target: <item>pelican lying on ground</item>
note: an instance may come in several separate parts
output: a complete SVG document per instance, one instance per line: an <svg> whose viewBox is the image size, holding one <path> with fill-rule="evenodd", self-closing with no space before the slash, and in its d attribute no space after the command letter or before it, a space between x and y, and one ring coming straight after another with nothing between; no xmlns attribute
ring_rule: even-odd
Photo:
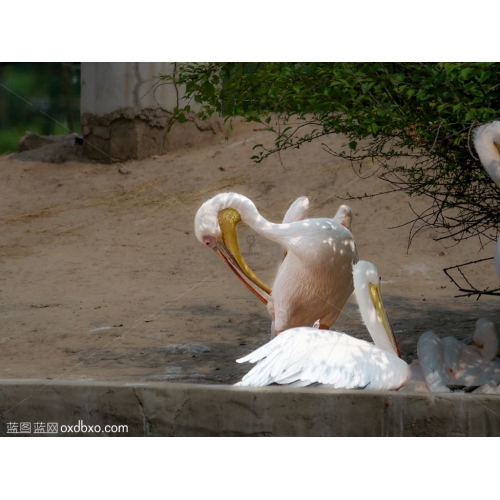
<svg viewBox="0 0 500 500"><path fill-rule="evenodd" d="M289 329L252 353L236 361L257 363L236 386L263 386L273 384L283 384L299 387L320 384L329 387L341 389L397 390L408 382L410 377L410 367L399 357L400 353L394 334L387 318L380 293L380 277L374 265L361 260L353 268L355 291L359 304L361 314L375 345L340 332L319 330L305 327Z"/></svg>
<svg viewBox="0 0 500 500"><path fill-rule="evenodd" d="M471 340L471 345L460 341L454 337L450 336L441 339L438 335L432 332L426 332L420 337L417 347L418 358L427 386L431 392L452 392L450 387L467 388L479 387L479 390L472 392L485 392L480 386L490 384L497 380L495 387L500 379L500 360L496 358L499 347L499 339L495 324L489 318L481 318L476 322L475 331Z"/></svg>
<svg viewBox="0 0 500 500"><path fill-rule="evenodd" d="M474 134L474 145L483 166L494 182L500 189L500 121L495 121L481 126L475 129ZM498 277L500 277L500 238L498 238L494 256L494 261Z"/></svg>
<svg viewBox="0 0 500 500"><path fill-rule="evenodd" d="M195 232L199 241L216 252L255 295L266 304L273 319L271 334L278 334L289 328L312 325L319 319L321 329L328 329L336 320L353 290L352 265L358 261L357 249L352 234L344 225L330 218L315 218L279 224L273 223L262 217L252 201L243 195L235 193L224 193L215 196L200 207L195 218ZM261 235L282 245L288 252L279 269L272 290L259 279L246 264L239 249L236 227L241 220Z"/></svg>

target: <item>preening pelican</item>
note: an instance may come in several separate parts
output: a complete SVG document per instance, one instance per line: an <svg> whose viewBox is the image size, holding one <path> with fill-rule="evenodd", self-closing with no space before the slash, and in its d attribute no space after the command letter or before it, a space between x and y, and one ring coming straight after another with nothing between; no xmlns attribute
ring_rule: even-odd
<svg viewBox="0 0 500 500"><path fill-rule="evenodd" d="M483 166L494 182L500 189L500 121L495 121L481 126L475 129L474 134L474 145ZM499 237L494 254L494 261L498 277L500 277L500 239Z"/></svg>
<svg viewBox="0 0 500 500"><path fill-rule="evenodd" d="M261 386L273 384L284 384L300 387L319 384L329 387L341 389L397 390L408 382L410 375L410 368L399 356L399 349L393 332L386 315L380 293L380 277L374 265L361 260L353 268L355 291L359 304L361 315L376 345L367 342L336 331L325 331L304 327L289 329L249 355L236 361L240 363L245 362L257 363L236 386Z"/></svg>
<svg viewBox="0 0 500 500"><path fill-rule="evenodd" d="M278 334L289 328L312 325L319 319L321 329L327 329L334 323L353 290L352 267L358 260L357 249L351 232L339 222L329 218L314 218L279 224L273 223L262 217L251 200L239 193L224 193L215 196L200 207L195 218L195 232L199 241L216 252L255 295L268 305L268 309L273 319L272 334ZM282 245L288 253L278 271L272 290L260 280L246 264L239 249L236 227L241 220L261 235Z"/></svg>

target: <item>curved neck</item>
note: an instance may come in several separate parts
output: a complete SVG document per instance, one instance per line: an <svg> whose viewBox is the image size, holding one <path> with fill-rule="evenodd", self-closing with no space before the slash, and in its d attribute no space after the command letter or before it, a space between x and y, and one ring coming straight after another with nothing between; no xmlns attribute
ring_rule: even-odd
<svg viewBox="0 0 500 500"><path fill-rule="evenodd" d="M499 347L499 338L494 323L484 318L476 322L476 328L473 337L473 339L477 346L483 346L478 348L477 348L484 360L491 361L497 356Z"/></svg>
<svg viewBox="0 0 500 500"><path fill-rule="evenodd" d="M382 322L370 296L369 287L370 282L355 273L354 278L355 293L358 301L360 311L362 318L375 345L389 353L400 356L390 341L386 328Z"/></svg>
<svg viewBox="0 0 500 500"><path fill-rule="evenodd" d="M364 313L363 308L360 303L360 311L366 326L375 345L381 349L392 354L399 357L398 353L394 348L389 339L386 331L383 325L379 319L376 311L371 302L368 302Z"/></svg>
<svg viewBox="0 0 500 500"><path fill-rule="evenodd" d="M289 224L279 224L273 223L261 216L254 203L247 197L238 194L233 197L224 204L228 206L224 208L232 208L239 212L242 221L246 223L247 225L266 238L281 244L285 244L288 236L286 229Z"/></svg>

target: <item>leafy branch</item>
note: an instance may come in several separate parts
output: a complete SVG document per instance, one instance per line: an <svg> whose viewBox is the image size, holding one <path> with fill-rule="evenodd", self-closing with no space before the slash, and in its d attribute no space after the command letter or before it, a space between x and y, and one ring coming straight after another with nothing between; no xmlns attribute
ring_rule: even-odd
<svg viewBox="0 0 500 500"><path fill-rule="evenodd" d="M483 245L498 238L500 189L493 183L476 157L471 146L471 133L476 126L499 118L500 102L500 63L187 63L177 65L177 74L162 77L185 87L186 97L198 104L200 118L208 118L215 113L229 121L237 116L263 124L267 130L274 133L274 146L256 145L252 159L258 163L270 156L334 134L344 134L347 140L340 150L334 150L323 143L324 150L336 157L350 161L359 175L367 162L381 167L379 175L390 187L389 191L403 191L410 196L426 196L431 203L410 222L409 244L424 227L433 227L439 234L438 240L448 240L454 244L472 237L478 237ZM355 197L360 198L383 194L373 193ZM179 106L178 114L183 117L184 110Z"/></svg>

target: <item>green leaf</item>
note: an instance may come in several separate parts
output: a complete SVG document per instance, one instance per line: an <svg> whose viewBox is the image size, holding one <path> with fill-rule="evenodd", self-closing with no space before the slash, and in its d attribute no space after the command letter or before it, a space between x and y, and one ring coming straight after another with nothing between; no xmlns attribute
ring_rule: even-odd
<svg viewBox="0 0 500 500"><path fill-rule="evenodd" d="M460 73L460 77L463 79L467 79L472 72L473 72L473 68L469 67L465 67Z"/></svg>

